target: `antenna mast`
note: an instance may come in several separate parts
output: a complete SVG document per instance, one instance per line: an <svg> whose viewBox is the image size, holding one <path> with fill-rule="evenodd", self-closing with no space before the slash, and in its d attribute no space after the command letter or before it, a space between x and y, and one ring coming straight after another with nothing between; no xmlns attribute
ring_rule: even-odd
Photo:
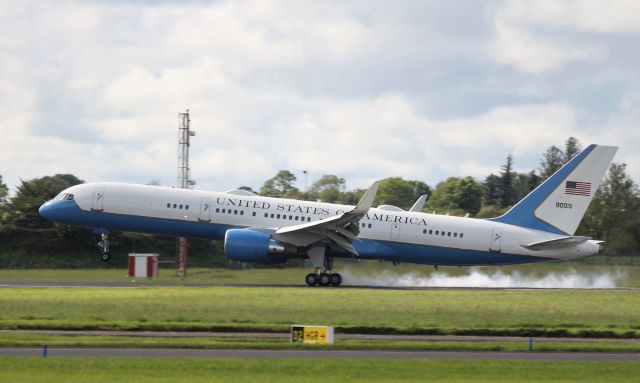
<svg viewBox="0 0 640 383"><path fill-rule="evenodd" d="M190 121L189 108L183 113L179 113L179 118L180 122L178 132L178 187L185 189L189 189L195 185L195 181L190 179L189 154L190 143L191 137L195 136L195 132L190 130ZM177 276L183 279L187 277L188 257L188 243L187 238L182 237L178 238L177 261Z"/></svg>

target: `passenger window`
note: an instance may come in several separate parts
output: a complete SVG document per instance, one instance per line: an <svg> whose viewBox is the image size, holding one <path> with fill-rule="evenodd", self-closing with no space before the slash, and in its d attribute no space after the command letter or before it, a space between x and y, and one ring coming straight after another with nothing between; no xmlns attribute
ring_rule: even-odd
<svg viewBox="0 0 640 383"><path fill-rule="evenodd" d="M441 236L445 236L445 232L443 230L441 233Z"/></svg>
<svg viewBox="0 0 640 383"><path fill-rule="evenodd" d="M226 212L226 209L222 209L221 212L224 213Z"/></svg>
<svg viewBox="0 0 640 383"><path fill-rule="evenodd" d="M241 210L240 213L240 215L244 215L244 211Z"/></svg>
<svg viewBox="0 0 640 383"><path fill-rule="evenodd" d="M460 238L463 238L463 233L460 233Z"/></svg>
<svg viewBox="0 0 640 383"><path fill-rule="evenodd" d="M279 219L280 219L280 214L277 214L276 218Z"/></svg>
<svg viewBox="0 0 640 383"><path fill-rule="evenodd" d="M368 228L372 228L372 224L370 222L368 225Z"/></svg>
<svg viewBox="0 0 640 383"><path fill-rule="evenodd" d="M256 217L254 216L256 216L256 212L252 212L252 216Z"/></svg>
<svg viewBox="0 0 640 383"><path fill-rule="evenodd" d="M181 203L179 206L179 209L183 209L183 205Z"/></svg>
<svg viewBox="0 0 640 383"><path fill-rule="evenodd" d="M458 238L457 237L458 233L456 232L454 232L454 237Z"/></svg>
<svg viewBox="0 0 640 383"><path fill-rule="evenodd" d="M431 228L429 231L430 236L431 235L433 234L433 230Z"/></svg>
<svg viewBox="0 0 640 383"><path fill-rule="evenodd" d="M177 204L173 204L173 207L174 209L177 208Z"/></svg>
<svg viewBox="0 0 640 383"><path fill-rule="evenodd" d="M299 217L297 216L295 216L295 221L298 221L299 219Z"/></svg>
<svg viewBox="0 0 640 383"><path fill-rule="evenodd" d="M307 217L307 222L310 222L311 220L311 218L309 217Z"/></svg>
<svg viewBox="0 0 640 383"><path fill-rule="evenodd" d="M427 232L427 230L425 229L423 229L423 234L426 234Z"/></svg>
<svg viewBox="0 0 640 383"><path fill-rule="evenodd" d="M185 208L187 210L189 210L189 205L186 205Z"/></svg>
<svg viewBox="0 0 640 383"><path fill-rule="evenodd" d="M447 235L449 238L451 236L451 232L448 232Z"/></svg>
<svg viewBox="0 0 640 383"><path fill-rule="evenodd" d="M234 215L237 215L238 213L238 211L236 210L234 210Z"/></svg>
<svg viewBox="0 0 640 383"><path fill-rule="evenodd" d="M274 218L274 214L272 213L270 216L270 218Z"/></svg>
<svg viewBox="0 0 640 383"><path fill-rule="evenodd" d="M435 235L439 235L439 231L437 229L435 232Z"/></svg>
<svg viewBox="0 0 640 383"><path fill-rule="evenodd" d="M170 208L171 206L171 204L169 203L167 203L167 208Z"/></svg>
<svg viewBox="0 0 640 383"><path fill-rule="evenodd" d="M218 208L216 208L216 213L219 213L220 209Z"/></svg>
<svg viewBox="0 0 640 383"><path fill-rule="evenodd" d="M267 218L268 218L268 213L264 213L264 217Z"/></svg>

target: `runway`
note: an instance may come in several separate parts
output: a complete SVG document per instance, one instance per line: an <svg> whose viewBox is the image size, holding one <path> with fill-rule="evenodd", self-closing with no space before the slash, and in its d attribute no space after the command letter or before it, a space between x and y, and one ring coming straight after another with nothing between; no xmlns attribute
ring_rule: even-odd
<svg viewBox="0 0 640 383"><path fill-rule="evenodd" d="M640 353L596 353L574 352L504 352L484 351L480 352L468 351L458 352L436 351L375 351L353 350L263 350L241 349L214 349L210 350L194 349L138 349L116 348L49 348L47 357L159 357L182 358L265 358L286 359L290 358L311 359L327 358L342 359L445 359L468 360L523 360L603 361L640 361ZM43 357L43 348L0 348L0 356L30 356Z"/></svg>
<svg viewBox="0 0 640 383"><path fill-rule="evenodd" d="M303 284L269 284L247 283L221 283L159 282L152 281L148 282L144 281L116 282L95 282L85 281L81 282L35 281L0 281L0 288L15 288L30 287L53 288L72 288L76 287L113 288L142 287L156 286L165 287L181 286L192 287L227 287L250 288L318 288L341 289L363 289L386 290L446 290L479 291L508 290L514 291L527 290L588 290L592 291L601 290L619 290L639 291L640 288L625 287L615 288L552 288L518 287L417 287L405 286L401 287L395 286L370 286L364 285L352 286L348 285L337 287L309 287Z"/></svg>
<svg viewBox="0 0 640 383"><path fill-rule="evenodd" d="M0 330L0 334L26 334L66 336L70 337L79 336L91 336L95 337L106 336L141 338L207 338L230 339L290 339L290 333L250 332L216 332L194 331L155 331L77 330ZM471 335L420 335L398 334L378 334L336 333L333 337L337 340L399 341L422 342L518 342L527 343L531 337L515 336L493 336ZM640 344L640 339L628 338L579 338L557 337L533 337L534 342L553 342L557 343L570 342L579 343L584 342L593 343L612 342L630 344Z"/></svg>

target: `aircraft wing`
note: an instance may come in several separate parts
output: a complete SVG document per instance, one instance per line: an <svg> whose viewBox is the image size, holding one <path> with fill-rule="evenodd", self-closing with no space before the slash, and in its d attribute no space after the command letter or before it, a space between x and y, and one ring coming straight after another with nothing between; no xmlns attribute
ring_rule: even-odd
<svg viewBox="0 0 640 383"><path fill-rule="evenodd" d="M424 194L420 196L409 210L411 212L421 212L424 206L428 196L427 194Z"/></svg>
<svg viewBox="0 0 640 383"><path fill-rule="evenodd" d="M274 239L298 246L308 246L317 242L331 244L354 255L359 255L352 245L353 240L356 240L359 233L359 221L369 210L377 193L381 181L375 181L367 191L354 209L339 215L329 218L316 221L293 226L283 227L276 230L274 234Z"/></svg>

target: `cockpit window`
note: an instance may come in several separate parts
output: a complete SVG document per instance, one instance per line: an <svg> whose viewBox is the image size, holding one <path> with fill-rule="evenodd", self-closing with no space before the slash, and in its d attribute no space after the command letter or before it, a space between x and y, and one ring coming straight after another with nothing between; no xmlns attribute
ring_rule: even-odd
<svg viewBox="0 0 640 383"><path fill-rule="evenodd" d="M74 200L74 195L70 193L60 193L56 198L56 199L63 200Z"/></svg>

